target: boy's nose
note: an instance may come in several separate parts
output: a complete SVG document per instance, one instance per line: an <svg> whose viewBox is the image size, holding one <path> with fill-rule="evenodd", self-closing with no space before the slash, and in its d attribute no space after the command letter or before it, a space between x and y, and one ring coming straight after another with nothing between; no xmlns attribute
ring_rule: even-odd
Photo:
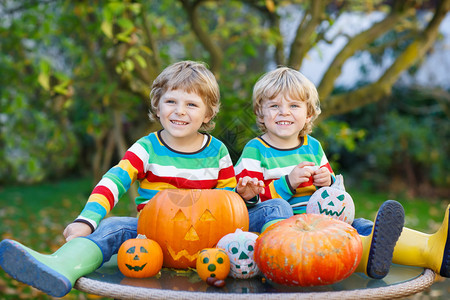
<svg viewBox="0 0 450 300"><path fill-rule="evenodd" d="M185 110L183 106L179 105L178 107L177 105L176 112L178 115L183 115L185 114Z"/></svg>
<svg viewBox="0 0 450 300"><path fill-rule="evenodd" d="M280 114L285 115L289 114L290 112L290 111L289 107L282 105L279 108L279 110Z"/></svg>

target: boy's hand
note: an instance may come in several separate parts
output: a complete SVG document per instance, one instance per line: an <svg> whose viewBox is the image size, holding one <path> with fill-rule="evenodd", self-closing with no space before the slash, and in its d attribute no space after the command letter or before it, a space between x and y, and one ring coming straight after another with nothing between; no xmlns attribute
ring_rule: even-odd
<svg viewBox="0 0 450 300"><path fill-rule="evenodd" d="M87 224L79 222L75 222L68 225L63 232L64 237L66 238L66 242L67 242L74 238L86 236L92 233L91 229Z"/></svg>
<svg viewBox="0 0 450 300"><path fill-rule="evenodd" d="M312 162L308 162L306 161L299 164L289 173L288 178L292 188L296 189L299 185L310 180L310 178L315 172L313 167L316 165Z"/></svg>
<svg viewBox="0 0 450 300"><path fill-rule="evenodd" d="M261 180L256 179L258 178L252 178L248 176L239 179L236 189L236 191L244 200L248 200L253 198L261 193L264 194L264 182Z"/></svg>
<svg viewBox="0 0 450 300"><path fill-rule="evenodd" d="M331 184L331 174L328 168L324 167L322 167L315 171L315 172L313 175L313 185L321 187L330 186Z"/></svg>

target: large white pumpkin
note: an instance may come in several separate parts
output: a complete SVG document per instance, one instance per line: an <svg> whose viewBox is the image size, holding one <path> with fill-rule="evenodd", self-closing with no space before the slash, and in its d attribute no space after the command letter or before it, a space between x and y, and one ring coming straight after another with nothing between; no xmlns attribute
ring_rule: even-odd
<svg viewBox="0 0 450 300"><path fill-rule="evenodd" d="M230 260L230 271L229 276L235 278L244 279L251 278L259 274L259 270L254 260L254 249L256 240L259 236L255 233L243 231L241 229L237 229L234 233L227 234L219 240L216 247L224 249L227 253Z"/></svg>
<svg viewBox="0 0 450 300"><path fill-rule="evenodd" d="M306 208L306 213L319 214L326 215L345 222L351 225L354 219L355 211L354 203L352 198L345 190L344 183L342 175L336 175L336 181L329 187L323 187L319 189L311 196Z"/></svg>

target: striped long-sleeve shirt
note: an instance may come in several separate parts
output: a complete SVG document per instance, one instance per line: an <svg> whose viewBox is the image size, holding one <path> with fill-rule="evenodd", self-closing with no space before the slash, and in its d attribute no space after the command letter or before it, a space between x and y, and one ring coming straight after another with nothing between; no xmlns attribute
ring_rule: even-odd
<svg viewBox="0 0 450 300"><path fill-rule="evenodd" d="M87 223L94 231L98 224L117 203L122 196L137 179L139 183L138 196L135 201L139 212L147 202L161 190L168 189L210 189L214 188L232 190L237 186L232 162L226 147L222 142L210 135L206 135L204 146L198 151L193 153L184 153L173 150L162 140L158 131L141 138L128 149L121 161L104 175L91 194L85 207L75 221Z"/></svg>
<svg viewBox="0 0 450 300"><path fill-rule="evenodd" d="M303 183L295 189L290 185L287 175L300 163L304 161L314 162L316 166L323 167L327 167L330 171L334 181L334 174L325 154L318 140L306 134L302 139L301 143L298 147L291 149L278 149L268 144L265 140L260 137L255 138L248 142L235 168L235 171L237 180L245 176L249 176L264 181L265 185L265 193L259 195L259 199L263 201L276 198L282 198L289 202L296 214L305 212L307 203L310 197L317 189L312 183L312 178L307 182Z"/></svg>

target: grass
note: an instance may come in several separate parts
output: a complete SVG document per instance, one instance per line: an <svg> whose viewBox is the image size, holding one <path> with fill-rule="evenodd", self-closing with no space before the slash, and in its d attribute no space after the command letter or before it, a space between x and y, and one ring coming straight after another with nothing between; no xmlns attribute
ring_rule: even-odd
<svg viewBox="0 0 450 300"><path fill-rule="evenodd" d="M351 187L346 189L353 198L355 206L355 217L360 217L372 220L375 216L378 209L381 204L388 199L395 200L401 203L405 211L405 226L417 230L427 233L435 232L439 227L441 225L445 209L450 203L450 199L435 199L413 198L409 198L403 195L398 195L394 196L383 193Z"/></svg>
<svg viewBox="0 0 450 300"><path fill-rule="evenodd" d="M21 242L39 252L48 253L56 251L64 242L62 233L66 225L75 219L84 206L93 186L92 178L70 178L62 181L29 186L18 186L0 187L0 239L10 238ZM406 226L421 231L429 233L434 232L441 224L444 210L449 203L449 199L431 200L417 198L412 199L402 196L390 196L386 193L374 192L351 186L347 186L347 191L352 195L356 209L356 217L361 217L369 219L373 219L379 206L387 199L393 199L398 201L404 206L406 215ZM46 295L12 279L2 271L0 271L0 299L52 299ZM113 215L130 216L135 215L135 211L130 204L130 200L126 195L118 204L113 211ZM73 289L64 299L99 299L97 296L87 295ZM445 282L449 282L448 278Z"/></svg>

